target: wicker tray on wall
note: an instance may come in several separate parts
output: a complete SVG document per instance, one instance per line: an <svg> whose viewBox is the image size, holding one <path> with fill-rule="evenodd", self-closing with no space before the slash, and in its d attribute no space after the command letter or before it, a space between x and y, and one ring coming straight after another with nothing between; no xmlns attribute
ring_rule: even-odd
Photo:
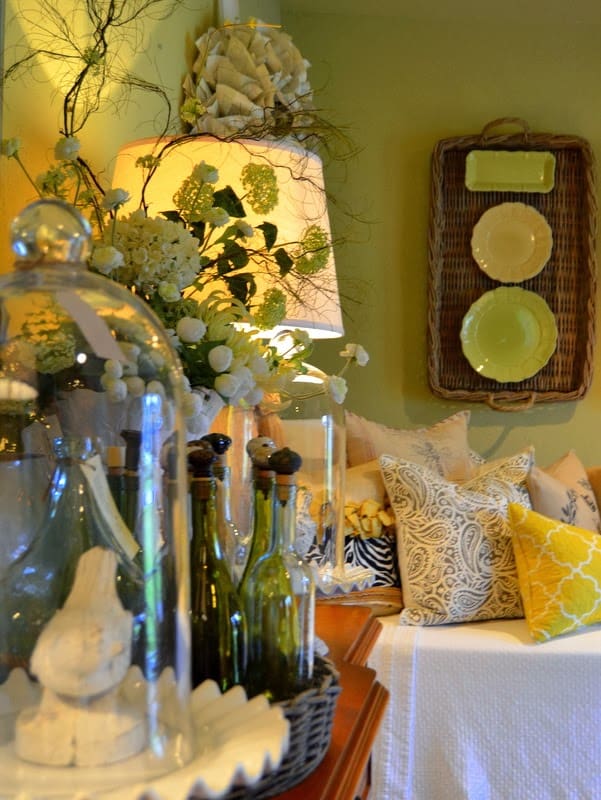
<svg viewBox="0 0 601 800"><path fill-rule="evenodd" d="M595 167L592 151L587 141L575 136L532 133L525 121L514 118L503 118L489 123L480 134L442 140L437 143L432 158L431 206L429 233L428 343L428 373L431 390L438 396L459 401L483 402L498 410L516 411L531 407L534 403L575 400L584 396L592 380L595 333L596 260L595 255L596 220ZM547 363L537 374L521 382L501 383L481 375L474 370L462 352L460 333L463 318L473 302L486 292L501 285L483 272L473 258L471 250L472 229L486 209L505 202L520 202L532 206L544 215L552 230L553 244L550 259L539 274L518 284L543 297L555 316L558 334L556 350ZM555 157L555 186L548 193L507 191L469 191L465 184L466 156L473 149L482 150L550 151ZM500 133L499 128L509 126L514 128L514 133Z"/></svg>

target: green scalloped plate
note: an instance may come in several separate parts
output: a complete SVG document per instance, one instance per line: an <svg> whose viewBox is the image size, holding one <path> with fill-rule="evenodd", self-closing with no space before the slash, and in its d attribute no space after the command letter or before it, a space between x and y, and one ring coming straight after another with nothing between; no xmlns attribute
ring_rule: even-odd
<svg viewBox="0 0 601 800"><path fill-rule="evenodd" d="M557 327L555 317L544 299L536 293L517 287L500 287L482 295L470 308L463 319L460 336L464 355L477 373L502 383L518 382L533 376L545 366L555 351L557 343Z"/></svg>

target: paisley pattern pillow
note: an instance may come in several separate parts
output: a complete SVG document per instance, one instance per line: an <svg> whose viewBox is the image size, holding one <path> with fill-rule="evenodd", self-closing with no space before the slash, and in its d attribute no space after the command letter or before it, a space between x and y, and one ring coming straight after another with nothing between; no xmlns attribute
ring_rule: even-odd
<svg viewBox="0 0 601 800"><path fill-rule="evenodd" d="M533 453L530 449L512 457L486 463L474 478L461 484L450 482L422 466L386 455L379 457L382 473L396 519L400 570L405 608L401 614L401 622L427 625L524 616L522 606L508 520L508 504L514 502L530 508L526 479L533 462Z"/></svg>

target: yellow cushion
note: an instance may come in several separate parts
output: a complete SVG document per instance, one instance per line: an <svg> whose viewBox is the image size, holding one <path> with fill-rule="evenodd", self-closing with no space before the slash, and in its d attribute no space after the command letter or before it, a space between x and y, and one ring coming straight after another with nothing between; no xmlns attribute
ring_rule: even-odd
<svg viewBox="0 0 601 800"><path fill-rule="evenodd" d="M527 624L534 639L543 641L601 621L601 536L594 532L551 519L512 502L508 507L519 585Z"/></svg>

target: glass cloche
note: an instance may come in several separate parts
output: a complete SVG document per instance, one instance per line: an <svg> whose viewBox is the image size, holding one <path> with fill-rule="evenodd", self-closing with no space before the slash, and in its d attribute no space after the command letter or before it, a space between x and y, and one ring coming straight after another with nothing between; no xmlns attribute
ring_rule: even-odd
<svg viewBox="0 0 601 800"><path fill-rule="evenodd" d="M120 285L85 269L90 239L89 225L74 208L56 199L42 199L27 207L11 226L16 271L0 277L0 679L0 794L4 797L73 797L131 784L178 768L191 757L188 714L190 685L188 527L186 497L185 427L182 415L183 374L166 333L147 305Z"/></svg>

